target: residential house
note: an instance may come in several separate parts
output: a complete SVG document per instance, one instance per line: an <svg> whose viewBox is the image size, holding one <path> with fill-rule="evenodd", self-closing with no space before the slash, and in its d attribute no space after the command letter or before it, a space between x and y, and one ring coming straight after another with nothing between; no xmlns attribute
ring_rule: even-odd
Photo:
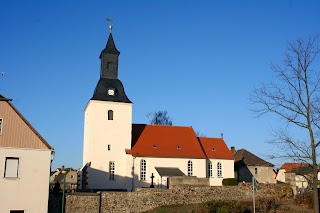
<svg viewBox="0 0 320 213"><path fill-rule="evenodd" d="M44 139L31 125L14 106L11 101L0 94L0 169L2 177L0 180L0 206L1 212L29 212L40 213L47 212L48 206L49 184L50 170L51 162L53 158L54 150Z"/></svg>
<svg viewBox="0 0 320 213"><path fill-rule="evenodd" d="M66 168L64 169L68 171L64 174L60 170L59 174L55 177L54 182L58 182L63 183L64 179L64 175L65 177L65 182L66 184L77 185L77 170L76 170L72 168Z"/></svg>
<svg viewBox="0 0 320 213"><path fill-rule="evenodd" d="M57 168L56 170L51 172L50 175L50 184L54 184L55 182L55 178L57 177L61 170L61 168Z"/></svg>
<svg viewBox="0 0 320 213"><path fill-rule="evenodd" d="M253 154L245 149L241 149L237 150L236 151L234 147L231 147L231 152L232 152L235 159L234 167L235 171L235 176L239 181L240 182L252 182L252 177L256 177L254 178L260 183L276 183L275 177L275 173L273 169L274 165L264 160Z"/></svg>
<svg viewBox="0 0 320 213"><path fill-rule="evenodd" d="M132 124L132 103L126 95L122 84L118 77L118 59L120 52L116 49L111 32L106 45L100 56L101 62L100 78L92 97L89 101L84 111L85 118L84 127L83 166L79 174L78 188L85 190L111 189L115 190L120 189L129 191L141 187L150 187L152 183L156 187L163 188L167 187L167 181L169 176L195 176L201 178L209 178L210 185L222 185L223 178L234 178L234 158L223 139L197 137L192 127L166 126L139 124Z"/></svg>
<svg viewBox="0 0 320 213"><path fill-rule="evenodd" d="M312 176L313 171L312 167L308 164L300 163L286 163L282 165L278 171L276 179L277 179L278 183L286 183L291 185L293 190L294 195L295 194L300 191L303 191L308 188L309 184L308 183L308 179L311 180L313 175Z"/></svg>

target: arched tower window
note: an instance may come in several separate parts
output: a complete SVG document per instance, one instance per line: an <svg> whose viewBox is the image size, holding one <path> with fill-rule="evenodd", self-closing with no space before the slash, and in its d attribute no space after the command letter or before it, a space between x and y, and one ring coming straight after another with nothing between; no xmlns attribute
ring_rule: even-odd
<svg viewBox="0 0 320 213"><path fill-rule="evenodd" d="M222 177L222 164L219 162L217 165L217 175L218 177Z"/></svg>
<svg viewBox="0 0 320 213"><path fill-rule="evenodd" d="M146 161L145 160L141 160L140 165L141 163L140 168L140 180L144 180L142 181L146 180Z"/></svg>
<svg viewBox="0 0 320 213"><path fill-rule="evenodd" d="M115 162L110 162L109 165L109 179L111 180L115 180Z"/></svg>
<svg viewBox="0 0 320 213"><path fill-rule="evenodd" d="M213 174L212 169L213 171L212 167L212 163L210 160L208 163L208 168L207 166L208 170L208 178L213 177Z"/></svg>
<svg viewBox="0 0 320 213"><path fill-rule="evenodd" d="M112 110L108 110L108 120L113 120L113 111Z"/></svg>
<svg viewBox="0 0 320 213"><path fill-rule="evenodd" d="M193 165L192 161L188 161L188 176L193 176Z"/></svg>

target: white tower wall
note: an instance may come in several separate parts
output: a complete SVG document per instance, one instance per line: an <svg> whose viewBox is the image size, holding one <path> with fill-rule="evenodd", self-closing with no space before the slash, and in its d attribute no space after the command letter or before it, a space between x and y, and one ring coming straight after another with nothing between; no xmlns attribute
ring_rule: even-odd
<svg viewBox="0 0 320 213"><path fill-rule="evenodd" d="M88 181L87 189L131 189L131 184L127 172L126 164L127 158L125 151L127 149L131 149L132 110L132 103L127 103L106 101L90 100L85 110L84 139L83 165L91 161L91 165L88 171ZM114 180L110 180L110 162L115 162L115 169ZM113 120L108 120L108 111L113 110ZM110 145L110 150L108 150L108 145Z"/></svg>

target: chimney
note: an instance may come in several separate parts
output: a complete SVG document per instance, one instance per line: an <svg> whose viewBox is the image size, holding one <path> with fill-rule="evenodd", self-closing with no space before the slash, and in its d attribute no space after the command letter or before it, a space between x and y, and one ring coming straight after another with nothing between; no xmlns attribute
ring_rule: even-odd
<svg viewBox="0 0 320 213"><path fill-rule="evenodd" d="M235 147L233 145L230 150L233 156L235 153Z"/></svg>

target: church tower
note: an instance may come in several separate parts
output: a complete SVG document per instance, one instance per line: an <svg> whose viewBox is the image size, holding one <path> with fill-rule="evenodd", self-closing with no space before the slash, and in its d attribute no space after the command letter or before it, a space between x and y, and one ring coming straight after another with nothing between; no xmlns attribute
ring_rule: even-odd
<svg viewBox="0 0 320 213"><path fill-rule="evenodd" d="M81 188L89 190L100 189L125 189L129 187L126 178L127 173L126 162L126 149L131 149L132 110L132 103L128 98L125 93L123 85L118 78L118 58L120 54L115 45L111 31L106 46L100 54L101 64L100 78L94 92L93 96L89 101L84 111L85 115L84 128L83 165L81 180L82 184Z"/></svg>

